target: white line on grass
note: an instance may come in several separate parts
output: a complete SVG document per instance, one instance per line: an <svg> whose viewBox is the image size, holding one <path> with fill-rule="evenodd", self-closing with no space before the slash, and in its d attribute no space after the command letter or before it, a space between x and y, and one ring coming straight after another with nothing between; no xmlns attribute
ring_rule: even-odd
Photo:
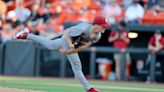
<svg viewBox="0 0 164 92"><path fill-rule="evenodd" d="M96 87L100 88L104 89L102 88L107 89L114 89L127 90L134 90L141 91L145 91L158 92L156 91L160 92L164 92L164 89L150 88L143 88L131 87L117 86L119 87L111 86L104 86L96 85ZM81 87L81 85L77 84L64 84L56 83L58 84L53 83L49 84L51 83L47 83L46 84L50 85L61 86L66 86L73 87L71 86L76 87ZM44 84L45 84L45 83L44 83Z"/></svg>

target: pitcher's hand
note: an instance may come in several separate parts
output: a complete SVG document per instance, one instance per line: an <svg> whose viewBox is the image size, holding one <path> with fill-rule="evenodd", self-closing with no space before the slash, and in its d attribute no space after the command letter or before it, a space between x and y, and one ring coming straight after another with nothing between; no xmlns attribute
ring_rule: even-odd
<svg viewBox="0 0 164 92"><path fill-rule="evenodd" d="M71 50L67 50L63 48L60 48L59 51L60 52L64 54L71 54Z"/></svg>

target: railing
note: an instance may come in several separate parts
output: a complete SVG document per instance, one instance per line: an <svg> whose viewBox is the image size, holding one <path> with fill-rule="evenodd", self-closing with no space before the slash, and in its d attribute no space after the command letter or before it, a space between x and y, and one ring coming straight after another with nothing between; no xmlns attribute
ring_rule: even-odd
<svg viewBox="0 0 164 92"><path fill-rule="evenodd" d="M125 53L143 54L149 54L149 50L144 48L130 48L126 49L123 51L120 50L122 49L118 49L110 47L90 47L81 52L90 52L90 70L89 68L90 74L92 79L95 79L95 73L96 75L95 71L96 65L95 67L96 61L95 63L96 59L96 54L98 53L102 53L100 52L105 53L122 53L121 62L121 73L120 71L121 75L120 73L121 77L121 80L125 80L126 79L125 76L125 64L126 66L125 59ZM152 58L151 57L151 62L149 70L149 72L148 72L150 76L150 82L154 82L155 80L155 55L151 54L150 54ZM66 58L67 57L63 56L61 58L61 66L60 77L65 77L65 66ZM160 52L157 53L160 54L164 55L164 51L160 51Z"/></svg>
<svg viewBox="0 0 164 92"><path fill-rule="evenodd" d="M129 48L122 51L120 50L122 49L118 49L110 47L91 47L86 49L83 51L91 52L90 55L90 73L92 78L94 79L95 77L95 73L94 68L95 70L96 53L100 52L107 53L118 53L116 52L122 53L121 62L121 67L120 65L121 69L121 73L120 71L121 75L120 73L121 77L121 80L125 80L125 64L126 66L125 59L125 53L129 53L142 54L149 54L149 50L144 48ZM155 55L151 54L151 61L149 73L150 73L150 82L154 82L155 80ZM160 52L157 53L160 54L164 55L164 51L160 51ZM94 51L91 49L96 48L96 50Z"/></svg>

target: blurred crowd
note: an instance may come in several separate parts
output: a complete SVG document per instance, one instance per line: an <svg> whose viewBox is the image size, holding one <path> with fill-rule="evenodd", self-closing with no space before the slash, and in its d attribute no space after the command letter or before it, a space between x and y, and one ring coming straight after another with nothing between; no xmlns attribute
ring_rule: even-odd
<svg viewBox="0 0 164 92"><path fill-rule="evenodd" d="M154 24L162 24L164 19L162 16L164 15L163 10L164 12L164 0L0 0L0 37L3 42L10 40L15 33L20 30L26 26L33 32L36 34L43 35L48 37L51 38L53 32L54 34L60 32L64 29L63 24L66 22L75 22L79 21L86 22L92 22L94 16L98 15L102 15L106 17L107 21L112 24L118 23L118 22L122 20L128 23L141 24L139 23Z"/></svg>

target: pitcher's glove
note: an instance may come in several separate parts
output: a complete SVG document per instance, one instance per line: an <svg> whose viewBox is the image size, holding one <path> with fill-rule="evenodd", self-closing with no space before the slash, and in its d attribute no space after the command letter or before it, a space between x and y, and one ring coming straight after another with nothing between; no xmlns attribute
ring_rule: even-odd
<svg viewBox="0 0 164 92"><path fill-rule="evenodd" d="M77 37L72 37L72 43L74 44L75 48L77 48L85 44L83 40L83 37L81 36L75 36Z"/></svg>

